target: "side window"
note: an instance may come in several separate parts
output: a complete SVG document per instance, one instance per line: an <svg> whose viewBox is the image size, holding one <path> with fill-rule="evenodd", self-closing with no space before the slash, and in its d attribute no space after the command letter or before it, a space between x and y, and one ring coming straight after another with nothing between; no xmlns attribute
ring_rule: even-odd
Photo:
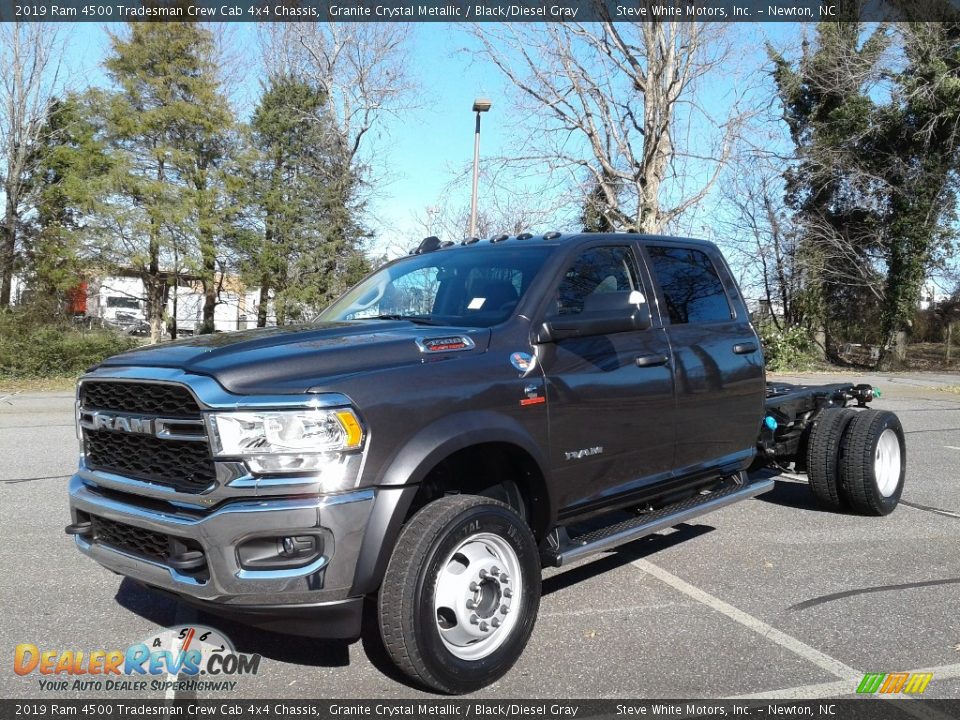
<svg viewBox="0 0 960 720"><path fill-rule="evenodd" d="M652 271L662 289L669 317L672 324L702 323L729 321L732 317L730 305L722 283L710 258L700 250L659 246L648 246L647 251L651 260Z"/></svg>
<svg viewBox="0 0 960 720"><path fill-rule="evenodd" d="M610 309L604 300L616 298L611 293L628 293L639 289L638 275L631 249L625 246L604 247L592 248L581 253L567 270L558 288L553 315L572 315L593 309ZM624 308L628 307L626 297L623 302Z"/></svg>

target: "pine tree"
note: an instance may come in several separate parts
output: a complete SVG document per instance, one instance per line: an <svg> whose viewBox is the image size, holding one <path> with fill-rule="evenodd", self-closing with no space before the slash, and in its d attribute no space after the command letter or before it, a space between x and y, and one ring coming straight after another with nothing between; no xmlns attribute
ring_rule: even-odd
<svg viewBox="0 0 960 720"><path fill-rule="evenodd" d="M111 35L112 52L104 64L118 91L103 96L105 133L117 165L113 177L111 216L114 242L107 248L115 263L134 266L144 282L152 342L160 341L171 269L169 257L175 245L179 253L189 253L182 238L196 239L197 251L196 264L206 289L205 328L211 330L215 294L217 202L211 171L223 157L223 133L231 118L217 86L211 33L195 23L129 23L126 36Z"/></svg>
<svg viewBox="0 0 960 720"><path fill-rule="evenodd" d="M97 211L99 198L104 189L104 179L110 175L111 163L92 117L91 111L83 96L69 95L51 103L35 154L34 171L26 184L35 210L28 225L27 233L30 237L26 264L30 289L34 296L54 300L64 292L76 286L82 276L86 255L85 242Z"/></svg>
<svg viewBox="0 0 960 720"><path fill-rule="evenodd" d="M192 46L196 63L179 83L187 112L178 125L176 143L180 150L174 161L186 185L192 215L191 224L197 247L198 273L203 286L204 296L200 333L214 333L214 314L218 300L217 261L230 211L226 204L224 169L234 149L233 115L218 81L213 39L209 32L203 31Z"/></svg>
<svg viewBox="0 0 960 720"><path fill-rule="evenodd" d="M280 76L271 78L251 119L250 138L254 156L249 169L251 199L258 211L263 234L253 242L248 240L243 251L246 275L260 287L258 326L266 324L268 302L272 296L278 324L300 318L307 309L318 310L356 281L368 270L359 245L364 233L356 219L358 209L354 203L356 180L345 159L345 144L324 112L328 97L312 84L296 77Z"/></svg>

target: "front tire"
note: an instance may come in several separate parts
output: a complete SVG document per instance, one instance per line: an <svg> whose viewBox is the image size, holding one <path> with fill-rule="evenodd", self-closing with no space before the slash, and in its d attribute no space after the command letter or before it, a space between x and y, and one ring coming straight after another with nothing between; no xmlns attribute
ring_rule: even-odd
<svg viewBox="0 0 960 720"><path fill-rule="evenodd" d="M844 497L854 511L860 514L880 516L890 514L899 503L905 481L906 453L904 434L899 418L892 411L866 410L858 413L851 423L841 443L840 455L841 488Z"/></svg>
<svg viewBox="0 0 960 720"><path fill-rule="evenodd" d="M403 528L389 563L378 598L378 617L385 648L396 665L412 679L436 691L452 694L471 692L492 683L506 673L518 659L531 635L539 606L541 586L539 555L532 533L524 521L507 505L480 496L459 495L440 498L421 509Z"/></svg>

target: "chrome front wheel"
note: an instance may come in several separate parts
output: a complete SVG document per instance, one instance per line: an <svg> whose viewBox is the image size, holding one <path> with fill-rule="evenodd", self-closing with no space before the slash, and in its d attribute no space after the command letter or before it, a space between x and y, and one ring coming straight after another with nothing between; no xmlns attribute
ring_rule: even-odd
<svg viewBox="0 0 960 720"><path fill-rule="evenodd" d="M385 649L399 668L415 680L436 691L456 694L476 691L503 676L517 660L531 635L539 606L541 584L539 551L530 527L510 506L485 497L469 495L450 495L431 501L406 522L391 556L378 596L379 623Z"/></svg>
<svg viewBox="0 0 960 720"><path fill-rule="evenodd" d="M478 660L491 654L500 647L516 626L523 600L523 578L518 557L512 546L501 537L488 533L479 533L469 537L453 550L442 564L438 575L434 601L437 628L444 645L453 655L464 660Z"/></svg>

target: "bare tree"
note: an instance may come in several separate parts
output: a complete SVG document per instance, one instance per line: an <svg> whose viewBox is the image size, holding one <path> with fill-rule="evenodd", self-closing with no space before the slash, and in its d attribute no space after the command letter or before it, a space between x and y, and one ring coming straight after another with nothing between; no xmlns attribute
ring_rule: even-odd
<svg viewBox="0 0 960 720"><path fill-rule="evenodd" d="M354 167L360 151L384 114L398 114L416 106L417 85L408 72L412 65L408 57L412 26L402 23L277 23L260 25L263 60L267 74L303 77L328 94L330 114L345 142L345 162Z"/></svg>
<svg viewBox="0 0 960 720"><path fill-rule="evenodd" d="M491 238L501 234L514 235L537 228L536 211L516 204L499 207L488 203L484 208L478 210L476 227L477 237L484 238ZM428 207L423 212L415 216L415 222L421 228L424 235L435 235L442 240L458 241L466 236L470 218L470 204L445 203Z"/></svg>
<svg viewBox="0 0 960 720"><path fill-rule="evenodd" d="M476 236L482 238L490 238L502 234L516 235L528 231L532 232L561 229L565 226L556 222L561 213L550 198L545 198L539 193L525 192L511 185L508 179L497 174L495 167L490 170L482 169L484 191L480 194L477 217ZM470 199L462 196L463 182L469 175L469 168L465 168L462 172L456 173L445 186L436 202L413 217L416 225L424 235L436 235L442 240L460 241L468 235L470 223Z"/></svg>
<svg viewBox="0 0 960 720"><path fill-rule="evenodd" d="M762 151L745 153L731 162L722 185L718 217L724 245L733 264L742 270L741 286L769 308L771 321L779 330L802 325L812 325L819 330L820 304L824 301L818 290L824 281L844 289L843 298L848 301L858 297L862 302L877 303L883 299L883 259L879 250L863 250L869 244L862 228L852 225L839 228L819 218L801 217L784 203L784 181L781 161ZM850 307L827 308L834 315L850 314Z"/></svg>
<svg viewBox="0 0 960 720"><path fill-rule="evenodd" d="M520 152L505 162L551 175L551 183L561 178L573 197L581 200L592 192L605 201L600 210L611 226L655 233L703 200L716 183L746 117L737 95L726 101L727 110L721 118L700 99L703 87L729 56L732 47L721 24L653 20L641 23L571 23L474 25L473 33L481 45L480 56L491 61L518 91L525 110Z"/></svg>
<svg viewBox="0 0 960 720"><path fill-rule="evenodd" d="M782 202L783 193L782 170L768 158L754 153L745 153L729 166L728 181L722 184L719 226L726 252L732 264L741 271L739 282L742 289L766 306L770 319L778 330L801 323L803 319L801 296L803 284L802 262L797 253L796 235L792 216Z"/></svg>
<svg viewBox="0 0 960 720"><path fill-rule="evenodd" d="M18 228L23 210L24 196L32 165L38 161L36 150L51 103L58 89L63 48L58 27L53 23L0 23L0 164L5 202L2 230L0 234L0 308L9 307L11 299L12 283L18 248Z"/></svg>

